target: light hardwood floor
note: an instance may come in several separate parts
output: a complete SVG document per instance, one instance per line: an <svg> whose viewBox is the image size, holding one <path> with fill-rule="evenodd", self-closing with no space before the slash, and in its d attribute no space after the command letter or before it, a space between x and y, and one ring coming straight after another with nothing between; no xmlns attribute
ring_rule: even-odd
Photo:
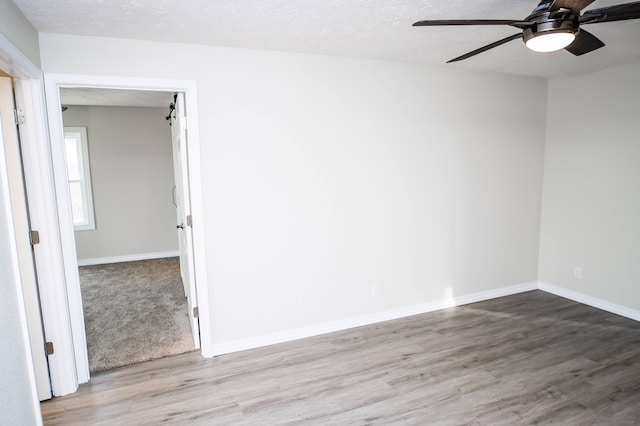
<svg viewBox="0 0 640 426"><path fill-rule="evenodd" d="M537 424L584 425L640 425L640 323L538 291L535 291L336 333L208 359L195 352L100 373L75 394L42 403L45 425L151 425L164 424L197 425L279 425L283 424L334 425L396 424L409 425L511 425Z"/></svg>

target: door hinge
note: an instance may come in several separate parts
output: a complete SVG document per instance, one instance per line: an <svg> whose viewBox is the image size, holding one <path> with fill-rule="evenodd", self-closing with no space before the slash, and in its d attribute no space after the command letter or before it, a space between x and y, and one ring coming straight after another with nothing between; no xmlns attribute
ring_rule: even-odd
<svg viewBox="0 0 640 426"><path fill-rule="evenodd" d="M29 238L30 236L30 242L32 246L34 246L40 243L40 241L39 232L36 230L31 230L30 233Z"/></svg>
<svg viewBox="0 0 640 426"><path fill-rule="evenodd" d="M25 120L25 117L24 110L20 108L16 108L18 109L14 109L14 112L15 124L18 125L24 124Z"/></svg>
<svg viewBox="0 0 640 426"><path fill-rule="evenodd" d="M193 310L193 317L195 318L199 318L199 311L198 307L194 307Z"/></svg>
<svg viewBox="0 0 640 426"><path fill-rule="evenodd" d="M45 352L47 356L55 354L54 353L54 346L52 342L45 342Z"/></svg>
<svg viewBox="0 0 640 426"><path fill-rule="evenodd" d="M191 215L187 215L186 218L186 222L187 226L193 227L192 226L192 217Z"/></svg>

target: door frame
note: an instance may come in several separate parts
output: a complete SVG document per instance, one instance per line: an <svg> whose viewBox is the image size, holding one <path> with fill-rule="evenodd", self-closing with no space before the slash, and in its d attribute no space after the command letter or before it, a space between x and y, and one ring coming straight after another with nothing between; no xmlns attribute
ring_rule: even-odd
<svg viewBox="0 0 640 426"><path fill-rule="evenodd" d="M45 73L44 78L51 150L57 207L61 251L66 279L66 286L62 283L53 283L59 294L66 294L68 313L54 318L45 318L45 322L53 320L56 328L67 330L72 336L73 353L60 354L66 359L74 361L65 363L56 368L56 373L67 378L76 377L75 388L68 393L74 392L78 384L88 382L90 377L89 371L82 305L69 190L66 175L66 164L64 148L64 130L61 107L60 88L88 88L184 92L188 119L187 129L189 144L187 148L187 158L189 162L189 179L194 231L193 233L195 282L200 322L201 352L204 357L214 356L211 331L205 245L198 110L197 85L194 80L180 80L152 79L128 77ZM43 304L56 303L44 299ZM71 363L74 368L68 368Z"/></svg>
<svg viewBox="0 0 640 426"><path fill-rule="evenodd" d="M51 169L51 161L44 95L43 72L19 49L0 32L0 67L14 78L14 89L17 105L24 110L25 122L19 127L22 147L25 187L30 208L29 212L32 229L40 231L40 244L34 246L34 252L40 299L50 299L47 312L40 304L42 318L65 314L66 310L66 298L48 292L52 283L60 283L64 286L65 280L60 249L60 243ZM71 387L77 387L75 376L73 382L56 375L61 364L69 360L53 355L48 356L50 387L54 395L62 395ZM55 329L46 323L42 323L46 340L56 342L56 347L62 353L71 341L71 337L66 330ZM36 387L32 352L29 352L27 361L30 368L29 375L35 391ZM34 409L39 412L39 397L35 394ZM27 323L23 323L24 336L28 341ZM25 300L25 310L39 309L38 307L27 305ZM38 395L47 394L47 389L38 389ZM45 349L29 346L31 351L41 351ZM17 281L18 289L22 294L21 281Z"/></svg>
<svg viewBox="0 0 640 426"><path fill-rule="evenodd" d="M22 148L19 135L26 133L20 128L26 124L26 115L23 122L16 123L14 112L21 109L14 96L16 85L12 77L2 77L2 112L4 113L2 118L3 148L0 148L4 157L10 191L8 200L14 217L8 219L14 233L9 241L14 241L18 250L20 286L23 297L21 302L27 315L27 326L39 400L43 400L52 398L51 385L47 356L44 350L45 346L45 337L42 325L42 313L40 307L36 271L35 252L37 247L31 244L30 237L30 232L33 228L30 220L28 194L25 183L25 169L22 159Z"/></svg>
<svg viewBox="0 0 640 426"><path fill-rule="evenodd" d="M10 326L22 332L22 341L16 345L24 354L26 367L25 371L27 376L23 381L27 384L32 410L38 426L42 426L42 420L39 402L39 391L33 363L32 347L29 334L26 308L28 304L23 296L23 290L20 276L19 251L14 228L14 217L11 202L9 176L7 168L3 133L0 131L0 199L0 209L8 222L0 225L7 228L5 234L8 238L7 254L3 262L3 268L7 269L12 280L7 286L14 286L18 313L18 321ZM11 392L3 381L3 392Z"/></svg>

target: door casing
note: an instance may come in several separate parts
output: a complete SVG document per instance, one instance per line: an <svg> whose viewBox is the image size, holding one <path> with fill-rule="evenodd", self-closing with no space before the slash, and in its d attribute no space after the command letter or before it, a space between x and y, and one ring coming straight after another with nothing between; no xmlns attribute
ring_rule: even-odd
<svg viewBox="0 0 640 426"><path fill-rule="evenodd" d="M66 163L64 149L64 133L60 97L60 88L87 88L184 92L188 115L188 124L187 128L189 143L186 153L190 164L189 175L193 229L195 283L200 321L201 352L204 357L214 356L211 329L204 234L204 227L197 92L196 82L191 80L146 79L126 77L55 74L45 74L44 78L53 170L52 178L55 183L55 194L57 201L58 224L66 283L49 283L57 294L66 294L67 315L50 318L43 314L45 324L52 321L52 326L60 330L65 330L72 336L72 345L57 355L67 361L54 368L57 376L66 378L67 386L54 390L54 395L58 396L74 392L78 384L90 381L79 279L69 192L66 176ZM49 303L43 300L43 305Z"/></svg>
<svg viewBox="0 0 640 426"><path fill-rule="evenodd" d="M16 104L24 110L25 122L20 127L20 136L22 144L22 153L25 159L24 165L25 185L29 203L32 229L40 230L41 243L34 247L34 255L39 269L36 271L39 283L47 283L51 281L65 282L61 267L62 261L59 248L59 237L57 233L57 219L54 205L49 143L44 96L43 75L40 69L4 36L0 32L0 67L14 78ZM40 413L39 395L47 390L38 389L33 368L30 368L27 380L32 384L33 394L32 402L34 412ZM25 334L25 346L29 348L27 355L27 365L32 366L33 360L32 351L44 351L44 348L33 348L29 343L27 328L26 315L22 315L20 326ZM22 299L25 304L23 312L39 307L27 306L30 301ZM59 361L52 355L49 359L50 365ZM48 339L52 335L45 329L45 334ZM62 306L53 306L56 310L65 308ZM59 342L64 342L64 336L60 336ZM50 388L55 392L52 379ZM17 286L22 285L18 279ZM19 295L23 289L18 288Z"/></svg>

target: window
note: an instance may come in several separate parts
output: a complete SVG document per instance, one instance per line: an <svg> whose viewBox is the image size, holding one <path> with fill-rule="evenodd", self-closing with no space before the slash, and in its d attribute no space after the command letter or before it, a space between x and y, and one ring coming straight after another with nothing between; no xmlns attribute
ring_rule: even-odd
<svg viewBox="0 0 640 426"><path fill-rule="evenodd" d="M95 223L91 185L89 161L87 138L87 132L85 127L65 127L64 130L67 165L67 169L69 182L74 230L91 230L95 229Z"/></svg>

